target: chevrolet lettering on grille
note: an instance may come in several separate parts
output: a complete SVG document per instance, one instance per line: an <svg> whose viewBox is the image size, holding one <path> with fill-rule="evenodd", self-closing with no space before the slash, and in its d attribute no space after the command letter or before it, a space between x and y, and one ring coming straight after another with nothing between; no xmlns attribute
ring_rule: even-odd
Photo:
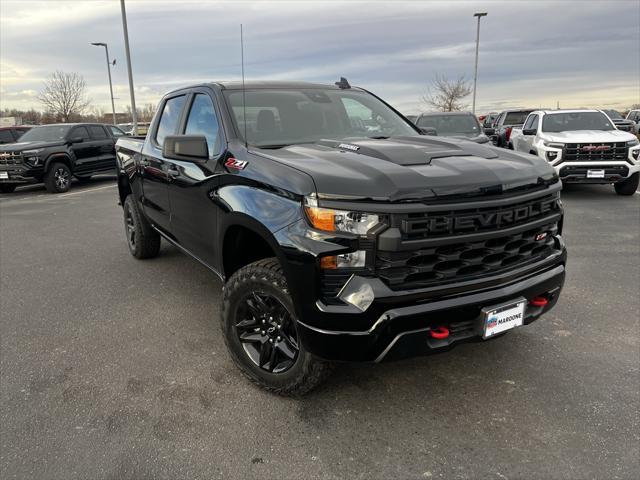
<svg viewBox="0 0 640 480"><path fill-rule="evenodd" d="M460 214L437 216L431 216L419 219L407 219L402 221L402 228L405 233L410 234L422 233L433 234L451 234L506 227L518 223L523 223L536 217L542 217L560 209L558 198L553 198L517 207L497 210L493 212L489 211L469 214Z"/></svg>

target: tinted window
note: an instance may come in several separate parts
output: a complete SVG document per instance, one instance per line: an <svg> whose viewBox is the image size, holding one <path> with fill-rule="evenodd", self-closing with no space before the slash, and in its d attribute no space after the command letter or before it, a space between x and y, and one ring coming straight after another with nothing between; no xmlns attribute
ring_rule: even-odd
<svg viewBox="0 0 640 480"><path fill-rule="evenodd" d="M116 137L124 136L125 134L122 130L115 126L109 126L109 128L113 136Z"/></svg>
<svg viewBox="0 0 640 480"><path fill-rule="evenodd" d="M0 130L0 144L12 143L14 140L13 135L12 135L10 130Z"/></svg>
<svg viewBox="0 0 640 480"><path fill-rule="evenodd" d="M75 138L81 138L84 140L89 140L90 136L86 127L82 126L84 127L78 127L73 130L70 137Z"/></svg>
<svg viewBox="0 0 640 480"><path fill-rule="evenodd" d="M63 140L70 129L72 127L68 125L49 125L45 126L41 126L32 128L21 137L21 141L25 142L34 141L50 141Z"/></svg>
<svg viewBox="0 0 640 480"><path fill-rule="evenodd" d="M17 139L21 138L29 129L25 128L20 128L15 130L14 129L14 134Z"/></svg>
<svg viewBox="0 0 640 480"><path fill-rule="evenodd" d="M374 137L396 135L415 136L419 135L407 122L374 96L357 90L319 89L295 89L269 90L246 90L246 106L243 107L243 93L238 90L225 90L224 94L238 131L243 138L246 129L247 141L253 145L273 148L297 143L313 143L324 138L343 139L349 137Z"/></svg>
<svg viewBox="0 0 640 480"><path fill-rule="evenodd" d="M603 114L599 112L572 112L568 113L560 113L546 114L543 119L543 132L558 132L584 130L614 130L615 128L607 117Z"/></svg>
<svg viewBox="0 0 640 480"><path fill-rule="evenodd" d="M620 113L614 110L604 110L605 113L613 120L617 119L621 120L624 119Z"/></svg>
<svg viewBox="0 0 640 480"><path fill-rule="evenodd" d="M201 135L205 136L207 140L209 155L217 153L219 149L217 144L218 132L219 127L213 103L209 96L204 94L196 94L192 103L185 130L185 134L194 135Z"/></svg>
<svg viewBox="0 0 640 480"><path fill-rule="evenodd" d="M502 125L522 125L527 117L532 111L520 111L518 112L507 112Z"/></svg>
<svg viewBox="0 0 640 480"><path fill-rule="evenodd" d="M451 135L458 134L477 135L480 133L480 129L477 119L472 115L429 115L421 117L418 121L418 126L421 127L434 128L439 135Z"/></svg>
<svg viewBox="0 0 640 480"><path fill-rule="evenodd" d="M89 126L88 128L92 137L95 139L104 139L108 138L106 133L102 126L96 125L94 126Z"/></svg>
<svg viewBox="0 0 640 480"><path fill-rule="evenodd" d="M174 97L167 100L164 106L155 138L157 143L162 146L166 136L175 134L178 128L178 124L185 100L185 96L183 94L182 96Z"/></svg>

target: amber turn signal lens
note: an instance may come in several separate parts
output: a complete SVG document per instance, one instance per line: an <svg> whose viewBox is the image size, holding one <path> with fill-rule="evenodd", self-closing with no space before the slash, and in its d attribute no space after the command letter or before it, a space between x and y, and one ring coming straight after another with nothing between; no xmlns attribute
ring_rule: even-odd
<svg viewBox="0 0 640 480"><path fill-rule="evenodd" d="M313 227L321 230L328 231L335 231L335 214L334 210L315 207L310 207L306 206L305 210L310 221Z"/></svg>
<svg viewBox="0 0 640 480"><path fill-rule="evenodd" d="M320 265L321 269L336 269L337 267L337 257L335 256L326 256L320 258Z"/></svg>

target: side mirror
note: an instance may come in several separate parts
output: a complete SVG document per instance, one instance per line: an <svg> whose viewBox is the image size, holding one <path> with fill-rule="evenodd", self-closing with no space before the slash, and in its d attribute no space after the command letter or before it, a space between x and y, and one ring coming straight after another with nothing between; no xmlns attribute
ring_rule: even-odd
<svg viewBox="0 0 640 480"><path fill-rule="evenodd" d="M527 135L531 136L532 135L536 135L537 133L537 129L535 129L529 128L531 129L523 129L522 131L523 135Z"/></svg>
<svg viewBox="0 0 640 480"><path fill-rule="evenodd" d="M177 135L166 137L163 144L163 155L165 158L188 161L199 163L203 163L207 161L209 157L207 142L205 137L201 135Z"/></svg>
<svg viewBox="0 0 640 480"><path fill-rule="evenodd" d="M426 135L437 136L437 132L435 128L431 127L419 127L420 130L423 135Z"/></svg>
<svg viewBox="0 0 640 480"><path fill-rule="evenodd" d="M495 134L495 130L494 128L486 127L488 128L484 128L484 131L485 135L490 136L496 135Z"/></svg>
<svg viewBox="0 0 640 480"><path fill-rule="evenodd" d="M73 144L77 143L81 143L84 141L83 137L72 137L69 139L69 143Z"/></svg>

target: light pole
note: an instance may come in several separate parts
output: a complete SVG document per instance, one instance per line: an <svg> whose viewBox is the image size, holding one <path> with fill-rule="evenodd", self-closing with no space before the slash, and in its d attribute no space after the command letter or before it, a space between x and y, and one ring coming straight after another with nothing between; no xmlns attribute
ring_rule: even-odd
<svg viewBox="0 0 640 480"><path fill-rule="evenodd" d="M127 23L126 16L125 1L121 0L121 9L126 56L130 93L132 114L133 134L137 136L137 114L136 110L134 88L130 54Z"/></svg>
<svg viewBox="0 0 640 480"><path fill-rule="evenodd" d="M480 30L480 21L481 17L487 16L489 13L484 12L480 13L475 13L473 17L477 17L477 32L476 45L475 60L474 79L473 98L472 113L475 114L476 100L477 73L478 67L479 40Z"/></svg>
<svg viewBox="0 0 640 480"><path fill-rule="evenodd" d="M95 42L90 45L98 46L102 46L105 48L109 82L110 94L112 108L113 122L114 126L116 123L116 115L114 102L111 73L110 70L111 65L109 57L108 47L106 43L99 42ZM115 65L115 59L114 62Z"/></svg>

